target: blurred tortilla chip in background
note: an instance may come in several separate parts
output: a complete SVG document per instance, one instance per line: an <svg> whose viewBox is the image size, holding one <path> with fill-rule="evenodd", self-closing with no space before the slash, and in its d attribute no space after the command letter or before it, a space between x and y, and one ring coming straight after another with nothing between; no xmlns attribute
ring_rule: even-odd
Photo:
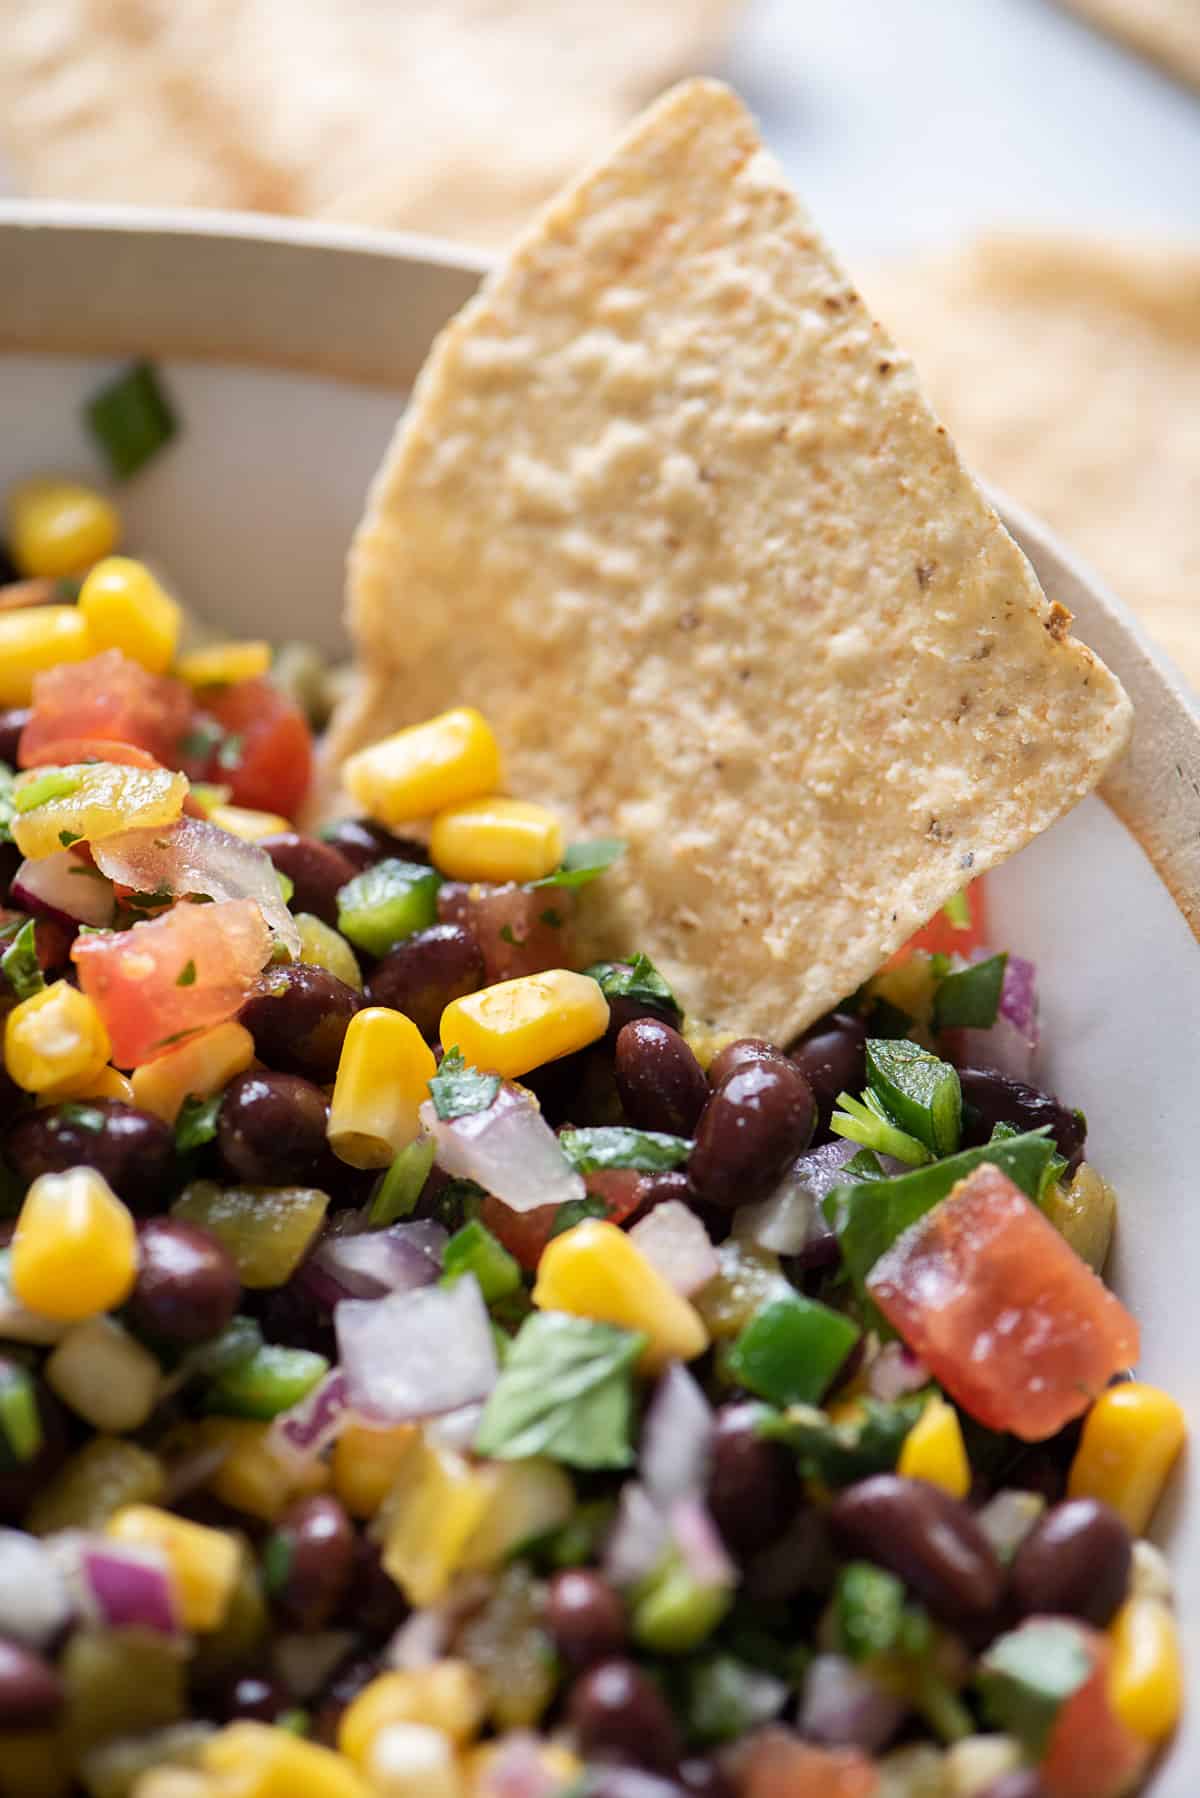
<svg viewBox="0 0 1200 1798"><path fill-rule="evenodd" d="M1065 4L1084 18L1128 43L1179 77L1200 87L1200 7L1195 0L1065 0Z"/></svg>
<svg viewBox="0 0 1200 1798"><path fill-rule="evenodd" d="M84 0L0 0L0 146L24 192L49 197L258 210L403 228L487 244L505 243L545 199L603 149L645 102L678 76L719 60L738 0L431 0Z"/></svg>
<svg viewBox="0 0 1200 1798"><path fill-rule="evenodd" d="M1042 516L1134 610L1195 686L1200 687L1200 250L1087 242L1012 234L985 238L960 251L912 258L862 271L866 302L915 361L934 404L968 461L990 484Z"/></svg>

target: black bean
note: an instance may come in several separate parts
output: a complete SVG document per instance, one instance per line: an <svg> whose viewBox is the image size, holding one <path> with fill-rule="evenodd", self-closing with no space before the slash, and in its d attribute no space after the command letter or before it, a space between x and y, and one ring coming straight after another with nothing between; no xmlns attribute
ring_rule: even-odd
<svg viewBox="0 0 1200 1798"><path fill-rule="evenodd" d="M292 881L294 890L290 903L294 911L312 914L335 927L337 923L337 892L359 872L359 865L332 844L294 831L287 831L260 838L259 845L270 857L276 869Z"/></svg>
<svg viewBox="0 0 1200 1798"><path fill-rule="evenodd" d="M250 999L241 1011L241 1021L253 1036L258 1057L271 1068L304 1074L323 1085L334 1079L348 1023L362 1006L362 999L353 989L322 968L306 964L292 964L275 968L265 977L264 990Z"/></svg>
<svg viewBox="0 0 1200 1798"><path fill-rule="evenodd" d="M451 1001L475 991L485 984L484 959L476 937L465 925L441 922L413 934L385 955L372 970L366 993L369 1004L393 1008L407 1015L427 1039L437 1039L442 1011Z"/></svg>
<svg viewBox="0 0 1200 1798"><path fill-rule="evenodd" d="M1086 1136L1086 1119L1081 1111L1070 1109L1049 1093L998 1072L986 1069L965 1068L959 1070L963 1101L962 1147L980 1146L990 1139L995 1124L1002 1121L1026 1132L1048 1124L1059 1153L1067 1159L1070 1172L1082 1161Z"/></svg>
<svg viewBox="0 0 1200 1798"><path fill-rule="evenodd" d="M939 1620L953 1627L982 1619L998 1604L1004 1582L1004 1572L988 1540L968 1507L931 1483L884 1473L859 1482L839 1493L830 1510L830 1523L835 1542L846 1554L876 1562L902 1579Z"/></svg>
<svg viewBox="0 0 1200 1798"><path fill-rule="evenodd" d="M784 1051L764 1038L745 1037L737 1039L718 1051L708 1067L708 1080L711 1088L715 1089L723 1084L733 1073L757 1063L766 1062L780 1063L788 1059Z"/></svg>
<svg viewBox="0 0 1200 1798"><path fill-rule="evenodd" d="M51 1721L62 1705L65 1694L61 1679L49 1662L40 1655L14 1642L0 1639L0 1729L34 1729Z"/></svg>
<svg viewBox="0 0 1200 1798"><path fill-rule="evenodd" d="M17 765L19 740L21 734L32 715L30 708L16 707L0 709L0 761L15 769Z"/></svg>
<svg viewBox="0 0 1200 1798"><path fill-rule="evenodd" d="M1048 1798L1047 1791L1035 1768L1025 1767L1013 1770L1000 1776L978 1794L978 1798Z"/></svg>
<svg viewBox="0 0 1200 1798"><path fill-rule="evenodd" d="M21 1459L13 1450L4 1432L0 1430L0 1521L19 1522L33 1499L58 1469L67 1453L67 1429L63 1411L54 1395L39 1377L33 1376L41 1438L40 1445L28 1459ZM28 1371L17 1361L0 1356L0 1386L15 1378L25 1379Z"/></svg>
<svg viewBox="0 0 1200 1798"><path fill-rule="evenodd" d="M295 1708L294 1699L286 1687L271 1672L255 1670L237 1673L230 1678L217 1697L216 1708L221 1718L228 1721L247 1720L270 1724L283 1714Z"/></svg>
<svg viewBox="0 0 1200 1798"><path fill-rule="evenodd" d="M84 1166L98 1170L113 1190L135 1213L164 1207L178 1169L173 1132L158 1116L115 1100L99 1099L27 1112L10 1124L3 1141L3 1155L17 1176L28 1183L44 1173Z"/></svg>
<svg viewBox="0 0 1200 1798"><path fill-rule="evenodd" d="M708 1492L708 1507L730 1551L740 1555L757 1551L780 1534L800 1503L801 1489L792 1456L781 1445L764 1440L756 1430L764 1409L751 1401L724 1404L716 1414Z"/></svg>
<svg viewBox="0 0 1200 1798"><path fill-rule="evenodd" d="M615 1077L618 1094L627 1117L638 1129L691 1137L709 1095L708 1082L691 1048L675 1028L658 1020L645 1018L626 1024L617 1036L615 1050Z"/></svg>
<svg viewBox="0 0 1200 1798"><path fill-rule="evenodd" d="M867 1032L861 1020L848 1014L835 1012L817 1021L790 1050L790 1056L808 1080L817 1104L820 1129L826 1129L839 1094L845 1090L857 1095L865 1084L865 1051Z"/></svg>
<svg viewBox="0 0 1200 1798"><path fill-rule="evenodd" d="M788 1061L760 1060L736 1069L711 1093L697 1126L695 1146L688 1162L688 1174L701 1201L733 1208L766 1196L787 1165L809 1145L815 1122L815 1106L810 1088L800 1070Z"/></svg>
<svg viewBox="0 0 1200 1798"><path fill-rule="evenodd" d="M23 858L19 849L13 842L0 843L0 900L7 900L11 883L21 865Z"/></svg>
<svg viewBox="0 0 1200 1798"><path fill-rule="evenodd" d="M313 1739L326 1746L335 1747L338 1729L342 1715L350 1703L380 1672L380 1661L376 1654L364 1654L356 1648L337 1667L313 1708L310 1732Z"/></svg>
<svg viewBox="0 0 1200 1798"><path fill-rule="evenodd" d="M770 1603L802 1599L826 1594L831 1590L836 1570L836 1562L827 1521L827 1511L816 1506L801 1505L778 1539L756 1552L745 1564L743 1588L747 1597L755 1602Z"/></svg>
<svg viewBox="0 0 1200 1798"><path fill-rule="evenodd" d="M313 1175L326 1154L329 1103L320 1088L300 1075L250 1071L234 1078L224 1092L218 1119L217 1147L225 1169L235 1181L267 1185L303 1183Z"/></svg>
<svg viewBox="0 0 1200 1798"><path fill-rule="evenodd" d="M228 1250L210 1232L182 1219L160 1217L146 1220L139 1229L139 1269L129 1305L133 1327L156 1341L185 1344L205 1342L220 1333L234 1316L241 1293L236 1267Z"/></svg>
<svg viewBox="0 0 1200 1798"><path fill-rule="evenodd" d="M320 1494L294 1501L282 1515L266 1551L266 1574L275 1606L284 1619L298 1629L310 1631L322 1628L335 1613L350 1581L354 1560L354 1530L343 1505L333 1496Z"/></svg>
<svg viewBox="0 0 1200 1798"><path fill-rule="evenodd" d="M670 1709L655 1683L631 1661L615 1658L595 1666L576 1681L569 1693L567 1711L585 1759L616 1759L655 1769L668 1770L676 1764L680 1750L679 1735Z"/></svg>
<svg viewBox="0 0 1200 1798"><path fill-rule="evenodd" d="M1080 1498L1061 1503L1045 1513L1018 1549L1011 1571L1011 1593L1020 1615L1039 1613L1073 1615L1104 1629L1127 1594L1133 1547L1127 1527L1110 1507L1092 1498Z"/></svg>
<svg viewBox="0 0 1200 1798"><path fill-rule="evenodd" d="M382 1558L382 1546L364 1534L356 1533L350 1579L340 1604L339 1617L362 1638L380 1642L391 1637L408 1615L409 1607L398 1585L384 1569Z"/></svg>
<svg viewBox="0 0 1200 1798"><path fill-rule="evenodd" d="M323 841L335 849L359 871L383 859L391 858L424 864L429 864L428 846L415 839L394 835L383 826L364 819L342 819L323 832Z"/></svg>
<svg viewBox="0 0 1200 1798"><path fill-rule="evenodd" d="M584 1568L570 1568L557 1574L550 1587L546 1604L546 1622L560 1655L570 1668L577 1671L620 1655L626 1646L627 1626L624 1603L610 1583L597 1572Z"/></svg>

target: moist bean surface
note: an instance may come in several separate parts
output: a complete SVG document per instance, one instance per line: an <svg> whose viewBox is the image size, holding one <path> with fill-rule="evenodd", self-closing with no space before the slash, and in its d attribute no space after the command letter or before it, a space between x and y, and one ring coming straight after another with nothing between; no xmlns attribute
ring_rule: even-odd
<svg viewBox="0 0 1200 1798"><path fill-rule="evenodd" d="M19 1178L30 1182L44 1173L58 1173L74 1167L93 1167L134 1212L143 1212L159 1206L170 1189L177 1162L174 1135L166 1122L150 1113L116 1100L100 1099L24 1113L16 1117L3 1137L3 1155Z"/></svg>
<svg viewBox="0 0 1200 1798"><path fill-rule="evenodd" d="M939 1619L952 1627L983 1619L998 1605L1004 1585L1003 1569L968 1506L929 1483L894 1475L878 1475L844 1489L832 1504L830 1522L835 1541L845 1553L876 1562L899 1576Z"/></svg>
<svg viewBox="0 0 1200 1798"><path fill-rule="evenodd" d="M349 1021L362 1007L362 999L353 989L322 968L302 963L271 969L265 978L266 990L251 999L242 1009L241 1020L253 1037L258 1056L275 1070L300 1073L321 1084L333 1081Z"/></svg>
<svg viewBox="0 0 1200 1798"><path fill-rule="evenodd" d="M626 1024L617 1036L615 1048L615 1075L618 1094L628 1119L640 1129L691 1137L709 1096L708 1082L691 1048L675 1028L658 1020L645 1018Z"/></svg>
<svg viewBox="0 0 1200 1798"><path fill-rule="evenodd" d="M688 1163L688 1173L701 1200L732 1208L763 1198L789 1161L809 1145L815 1124L815 1107L810 1089L799 1069L786 1061L763 1060L736 1069L709 1097L696 1129L696 1142Z"/></svg>
<svg viewBox="0 0 1200 1798"><path fill-rule="evenodd" d="M224 1330L236 1311L241 1291L234 1262L227 1249L208 1232L181 1219L158 1217L145 1220L139 1232L139 1269L130 1302L130 1314L137 1327L151 1337L168 1343L193 1344L209 1340Z"/></svg>
<svg viewBox="0 0 1200 1798"><path fill-rule="evenodd" d="M1133 1546L1125 1524L1110 1507L1092 1499L1075 1499L1055 1506L1042 1517L1019 1548L1011 1570L1011 1593L1018 1610L1025 1614L1061 1614L1077 1616L1101 1629L1107 1626L1127 1593Z"/></svg>
<svg viewBox="0 0 1200 1798"><path fill-rule="evenodd" d="M262 838L259 845L270 857L276 869L292 881L294 889L291 904L295 911L314 914L332 927L337 925L337 892L359 872L357 864L331 843L295 832L283 832Z"/></svg>
<svg viewBox="0 0 1200 1798"><path fill-rule="evenodd" d="M476 938L466 926L454 923L439 923L417 932L381 958L372 971L366 989L367 1003L392 1007L409 1017L428 1040L436 1040L443 1010L455 999L473 992L484 984L484 960Z"/></svg>
<svg viewBox="0 0 1200 1798"><path fill-rule="evenodd" d="M327 1154L326 1129L330 1104L320 1088L302 1076L261 1071L236 1076L226 1089L219 1113L217 1147L223 1166L231 1179L261 1185L303 1182L312 1176Z"/></svg>

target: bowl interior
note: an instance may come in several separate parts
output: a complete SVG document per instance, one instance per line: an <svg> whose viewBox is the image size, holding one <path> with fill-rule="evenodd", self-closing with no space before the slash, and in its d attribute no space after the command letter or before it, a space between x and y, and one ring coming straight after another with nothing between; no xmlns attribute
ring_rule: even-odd
<svg viewBox="0 0 1200 1798"><path fill-rule="evenodd" d="M1200 1093L1196 1020L1200 1015L1200 952L1179 910L1135 839L1100 799L1093 798L991 878L996 941L1037 961L1043 998L1044 1081L1089 1114L1091 1156L1117 1188L1123 1205L1113 1271L1117 1287L1142 1322L1144 1377L1164 1384L1200 1420L1200 1215L1192 1209L1195 1174L1191 1143ZM345 547L400 407L396 388L281 370L167 359L162 366L184 426L178 442L120 497L130 547L162 565L180 596L229 633L308 638L335 656L343 650L340 607ZM0 357L6 428L0 438L0 490L28 473L52 468L95 476L99 467L81 425L81 402L117 364L107 358L13 351ZM1192 1466L1177 1473L1156 1529L1172 1553L1193 1688L1200 1691L1200 1499ZM1187 1726L1154 1787L1160 1798L1190 1798L1200 1787L1200 1728Z"/></svg>

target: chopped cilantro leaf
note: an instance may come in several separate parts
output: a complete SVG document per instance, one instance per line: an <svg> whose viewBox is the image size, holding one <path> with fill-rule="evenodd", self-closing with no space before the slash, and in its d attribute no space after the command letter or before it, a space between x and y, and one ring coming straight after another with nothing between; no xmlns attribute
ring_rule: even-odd
<svg viewBox="0 0 1200 1798"><path fill-rule="evenodd" d="M561 866L551 874L529 884L535 888L558 887L577 888L590 883L608 869L625 852L626 844L620 839L600 839L573 844L567 848Z"/></svg>
<svg viewBox="0 0 1200 1798"><path fill-rule="evenodd" d="M830 1121L830 1130L846 1140L857 1142L875 1153L887 1154L910 1165L920 1165L932 1159L931 1153L924 1144L898 1127L887 1116L875 1095L869 1090L860 1101L844 1091L837 1098L838 1109L833 1112Z"/></svg>
<svg viewBox="0 0 1200 1798"><path fill-rule="evenodd" d="M74 844L82 840L82 834L65 828L59 832L59 841L63 848L70 848Z"/></svg>
<svg viewBox="0 0 1200 1798"><path fill-rule="evenodd" d="M201 1026L194 1026L182 1029L161 1038L153 1046L157 1048L167 1048L178 1044L200 1033Z"/></svg>
<svg viewBox="0 0 1200 1798"><path fill-rule="evenodd" d="M563 1130L559 1137L559 1147L578 1172L585 1174L603 1169L620 1168L648 1172L673 1170L686 1160L692 1148L692 1140L663 1133L641 1131L623 1125Z"/></svg>
<svg viewBox="0 0 1200 1798"><path fill-rule="evenodd" d="M768 1439L782 1442L795 1453L802 1474L836 1489L877 1473L894 1470L905 1439L917 1420L927 1399L921 1392L890 1403L867 1397L853 1416L835 1423L824 1410L798 1404L778 1413L764 1408L756 1433Z"/></svg>
<svg viewBox="0 0 1200 1798"><path fill-rule="evenodd" d="M117 480L129 479L156 456L175 435L179 427L154 366L144 359L124 370L98 390L85 405L86 422Z"/></svg>
<svg viewBox="0 0 1200 1798"><path fill-rule="evenodd" d="M194 959L189 959L177 976L175 983L177 987L187 987L195 984L197 977L196 965Z"/></svg>
<svg viewBox="0 0 1200 1798"><path fill-rule="evenodd" d="M500 1459L522 1459L540 1454L579 1468L621 1468L632 1464L632 1369L645 1344L645 1336L586 1319L546 1310L528 1317L517 1334L481 1420L475 1444L478 1453Z"/></svg>
<svg viewBox="0 0 1200 1798"><path fill-rule="evenodd" d="M223 728L213 720L206 720L196 724L178 740L177 747L180 757L207 760L221 742L224 736Z"/></svg>
<svg viewBox="0 0 1200 1798"><path fill-rule="evenodd" d="M883 1115L921 1143L935 1157L955 1153L960 1141L962 1100L958 1075L953 1066L909 1040L867 1039L866 1062L870 1092L882 1108Z"/></svg>
<svg viewBox="0 0 1200 1798"><path fill-rule="evenodd" d="M0 967L17 999L22 1001L43 990L45 982L36 953L34 920L28 919L20 928L0 958Z"/></svg>
<svg viewBox="0 0 1200 1798"><path fill-rule="evenodd" d="M176 1148L182 1153L187 1153L215 1139L223 1094L205 1098L192 1094L185 1099L177 1118L175 1129Z"/></svg>
<svg viewBox="0 0 1200 1798"><path fill-rule="evenodd" d="M599 1195L591 1194L581 1200L571 1200L558 1205L550 1232L550 1240L579 1224L591 1218L606 1218L608 1214L608 1205Z"/></svg>
<svg viewBox="0 0 1200 1798"><path fill-rule="evenodd" d="M539 921L544 925L551 928L561 928L565 922L565 916L553 907L548 907L539 914Z"/></svg>
<svg viewBox="0 0 1200 1798"><path fill-rule="evenodd" d="M216 755L216 760L219 767L228 772L237 771L242 765L245 741L243 733L229 733L224 736Z"/></svg>
<svg viewBox="0 0 1200 1798"><path fill-rule="evenodd" d="M485 1074L468 1065L457 1048L453 1048L444 1055L437 1073L429 1080L429 1089L438 1117L443 1121L484 1111L493 1104L501 1084L500 1077L494 1074Z"/></svg>
<svg viewBox="0 0 1200 1798"><path fill-rule="evenodd" d="M607 999L628 998L640 1003L657 1005L677 1012L681 1010L671 989L648 958L639 952L628 962L602 962L594 964L585 970L586 974L597 981Z"/></svg>
<svg viewBox="0 0 1200 1798"><path fill-rule="evenodd" d="M511 924L506 923L499 930L499 938L510 946L521 947L525 946L525 939L518 939L515 935Z"/></svg>
<svg viewBox="0 0 1200 1798"><path fill-rule="evenodd" d="M1007 955L1002 953L974 963L956 972L947 973L938 984L934 998L933 1023L936 1031L962 1028L989 1029L996 1023L1007 963Z"/></svg>

